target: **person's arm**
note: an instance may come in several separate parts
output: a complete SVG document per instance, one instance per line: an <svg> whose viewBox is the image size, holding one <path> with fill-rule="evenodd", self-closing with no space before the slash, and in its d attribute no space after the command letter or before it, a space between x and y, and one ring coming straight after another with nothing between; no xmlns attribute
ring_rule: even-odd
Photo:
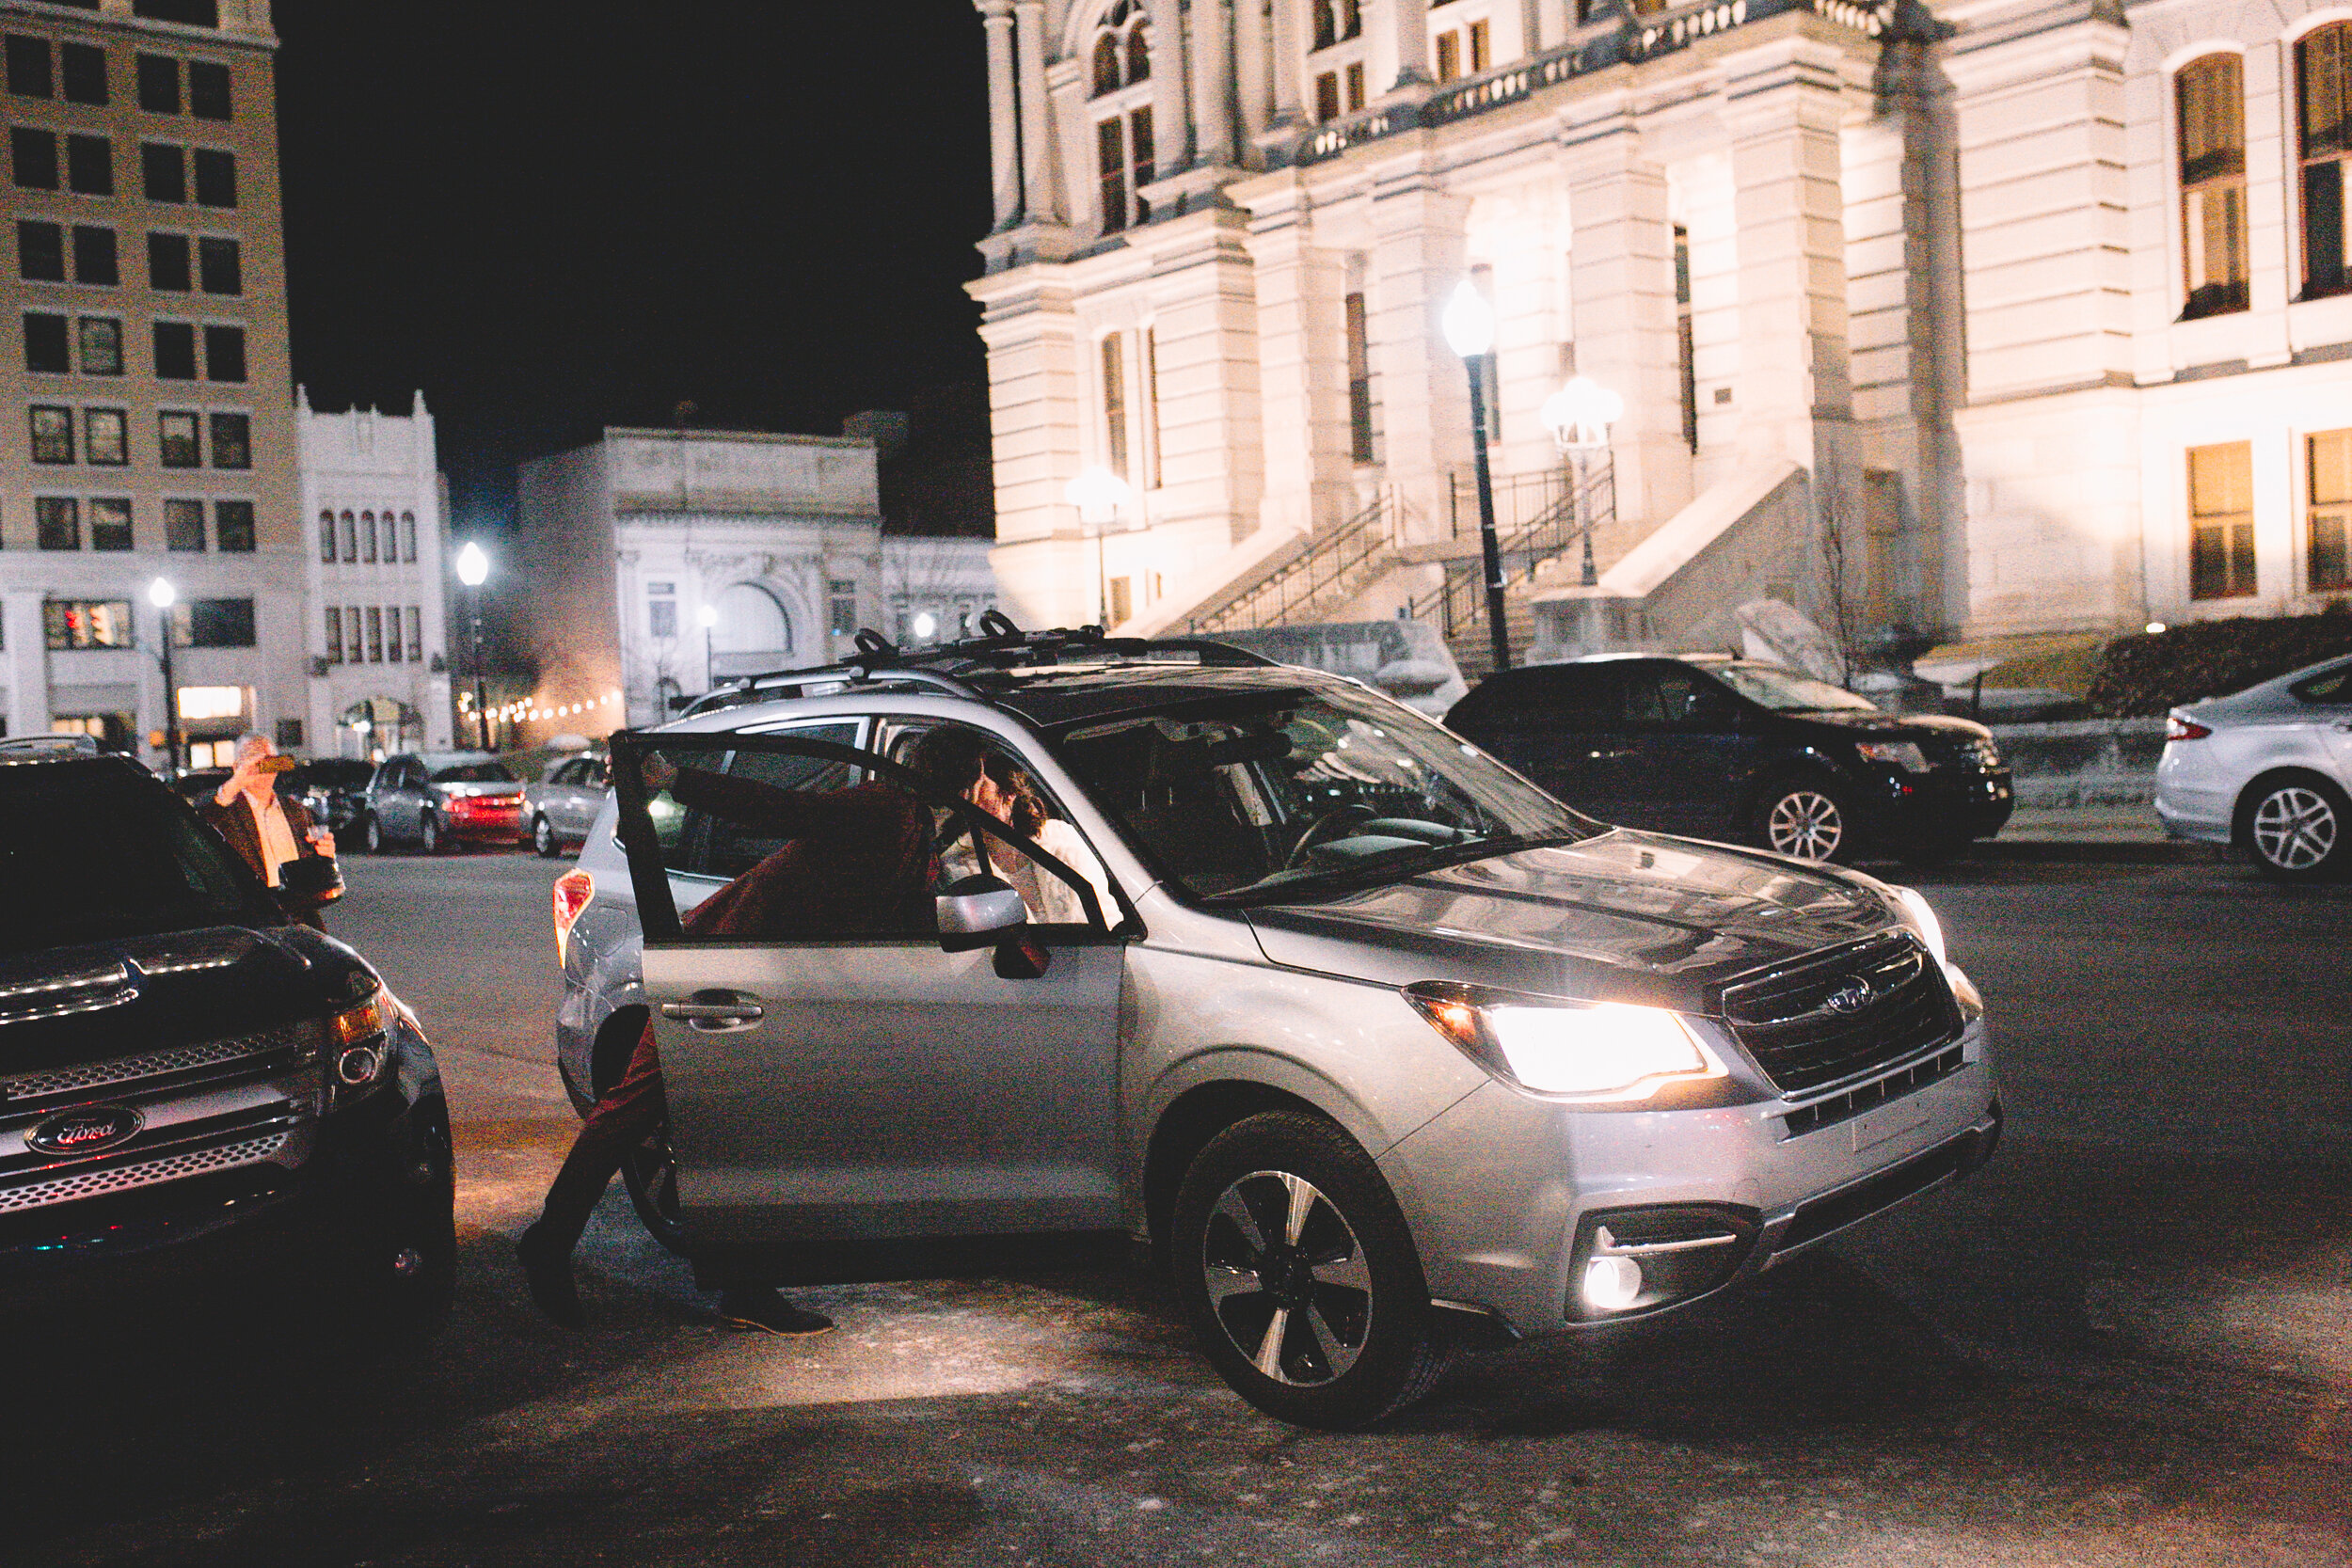
<svg viewBox="0 0 2352 1568"><path fill-rule="evenodd" d="M682 768L669 783L670 794L680 805L713 815L733 824L769 836L797 838L813 834L897 834L908 818L914 803L898 789L870 783L841 789L823 791L793 790L746 778Z"/></svg>

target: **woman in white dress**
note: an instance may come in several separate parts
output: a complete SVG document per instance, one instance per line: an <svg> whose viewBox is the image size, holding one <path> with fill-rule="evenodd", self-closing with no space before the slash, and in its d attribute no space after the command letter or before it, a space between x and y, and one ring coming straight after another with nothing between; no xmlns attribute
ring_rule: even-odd
<svg viewBox="0 0 2352 1568"><path fill-rule="evenodd" d="M926 734L910 761L914 769L951 790L1028 839L1084 879L1093 889L1105 925L1116 925L1119 915L1104 868L1076 829L1054 816L1033 780L1007 755L988 746L970 731L945 728ZM986 848L989 870L1019 891L1034 923L1050 925L1085 924L1089 918L1078 890L1058 875L1041 868L1010 845L991 834ZM970 832L959 832L942 853L943 875L950 881L981 870Z"/></svg>

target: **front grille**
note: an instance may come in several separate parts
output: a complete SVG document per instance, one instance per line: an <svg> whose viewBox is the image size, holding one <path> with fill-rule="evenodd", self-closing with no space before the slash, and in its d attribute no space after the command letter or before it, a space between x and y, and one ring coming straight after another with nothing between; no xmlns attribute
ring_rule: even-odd
<svg viewBox="0 0 2352 1568"><path fill-rule="evenodd" d="M262 1059L297 1052L309 1039L310 1025L293 1024L247 1036L0 1078L0 1105L10 1113L35 1108L42 1101L126 1085L145 1087L181 1086L269 1066ZM166 1079L178 1081L170 1085L147 1082Z"/></svg>
<svg viewBox="0 0 2352 1568"><path fill-rule="evenodd" d="M1887 932L1725 988L1722 999L1724 1014L1735 1036L1783 1094L1803 1094L1869 1073L1956 1038L1963 1022L1942 972L1912 935Z"/></svg>
<svg viewBox="0 0 2352 1568"><path fill-rule="evenodd" d="M1964 1063L1963 1048L1954 1045L1894 1072L1794 1109L1784 1119L1784 1137L1792 1137L1850 1119L1958 1071Z"/></svg>
<svg viewBox="0 0 2352 1568"><path fill-rule="evenodd" d="M157 1158L93 1168L0 1189L0 1215L61 1204L264 1162L280 1152L293 1136L293 1128L282 1127L261 1135Z"/></svg>

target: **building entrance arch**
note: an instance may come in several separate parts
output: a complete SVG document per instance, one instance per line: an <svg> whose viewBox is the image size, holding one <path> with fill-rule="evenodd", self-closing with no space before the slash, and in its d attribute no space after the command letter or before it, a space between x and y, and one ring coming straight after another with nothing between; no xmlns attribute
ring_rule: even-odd
<svg viewBox="0 0 2352 1568"><path fill-rule="evenodd" d="M790 615L776 594L763 584L739 581L722 590L711 602L718 617L709 629L710 679L713 683L789 667L794 663L794 640Z"/></svg>

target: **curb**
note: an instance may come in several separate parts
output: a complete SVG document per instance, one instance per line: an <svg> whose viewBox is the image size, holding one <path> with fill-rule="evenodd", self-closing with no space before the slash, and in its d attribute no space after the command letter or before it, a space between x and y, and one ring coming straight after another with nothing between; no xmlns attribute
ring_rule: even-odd
<svg viewBox="0 0 2352 1568"><path fill-rule="evenodd" d="M2161 864L2206 864L2226 863L2237 859L2234 849L2220 845L2168 840L2136 841L1996 840L1976 842L1955 855L1955 862L2006 862L2038 863Z"/></svg>

